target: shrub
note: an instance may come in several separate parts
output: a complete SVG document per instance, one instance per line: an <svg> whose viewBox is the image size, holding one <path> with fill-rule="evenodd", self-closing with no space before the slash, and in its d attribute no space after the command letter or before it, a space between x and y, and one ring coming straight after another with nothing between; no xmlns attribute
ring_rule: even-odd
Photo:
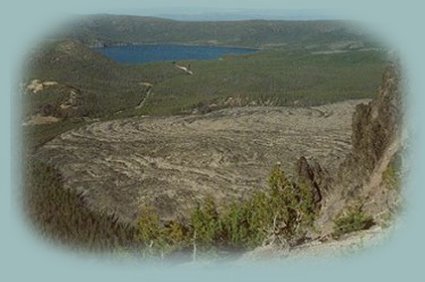
<svg viewBox="0 0 425 282"><path fill-rule="evenodd" d="M334 226L332 235L336 239L345 234L357 231L364 230L369 228L375 224L373 218L363 212L361 205L357 204L349 207L340 214L334 221Z"/></svg>
<svg viewBox="0 0 425 282"><path fill-rule="evenodd" d="M271 222L271 216L272 210L269 206L270 200L269 196L264 192L259 192L255 194L248 200L237 204L233 203L226 208L221 218L221 224L222 232L226 247L237 250L255 247L261 244L265 239L268 233L268 227Z"/></svg>
<svg viewBox="0 0 425 282"><path fill-rule="evenodd" d="M158 214L154 208L146 206L143 206L140 211L140 216L137 223L137 229L138 231L137 236L137 240L145 247L151 247L161 245L162 229L160 225L160 220Z"/></svg>
<svg viewBox="0 0 425 282"><path fill-rule="evenodd" d="M274 213L272 214L273 222L274 236L278 236L291 244L293 244L304 237L308 228L312 227L316 209L312 192L309 187L303 183L297 184L288 179L280 166L275 166L269 178L269 185L271 189L271 200L270 207Z"/></svg>
<svg viewBox="0 0 425 282"><path fill-rule="evenodd" d="M269 178L269 190L255 193L251 198L241 203L231 205L225 209L221 218L221 230L226 242L226 246L239 249L253 248L266 242L284 241L290 244L294 244L305 236L306 230L312 226L316 210L312 194L307 185L298 185L289 180L279 165L273 168Z"/></svg>
<svg viewBox="0 0 425 282"><path fill-rule="evenodd" d="M312 194L307 185L298 185L289 180L281 168L277 166L272 169L269 179L269 190L256 192L248 199L222 207L219 213L213 197L209 196L203 201L198 204L191 214L189 225L173 222L166 224L161 224L155 210L146 207L141 210L141 216L138 222L138 237L144 248L144 254L168 254L175 251L192 247L204 252L214 251L221 249L237 251L250 249L267 242L272 243L280 241L294 245L299 239L304 237L306 229L311 227L314 219L315 211Z"/></svg>
<svg viewBox="0 0 425 282"><path fill-rule="evenodd" d="M220 238L221 229L219 217L215 203L212 197L207 197L202 206L198 205L193 212L191 216L191 222L193 238L196 244L203 248L207 248L213 245L218 242Z"/></svg>
<svg viewBox="0 0 425 282"><path fill-rule="evenodd" d="M142 206L140 212L140 216L137 223L136 239L140 250L143 256L151 257L152 256L159 255L163 256L185 249L190 243L190 234L188 228L183 224L177 220L166 222L161 222L156 209L150 206Z"/></svg>

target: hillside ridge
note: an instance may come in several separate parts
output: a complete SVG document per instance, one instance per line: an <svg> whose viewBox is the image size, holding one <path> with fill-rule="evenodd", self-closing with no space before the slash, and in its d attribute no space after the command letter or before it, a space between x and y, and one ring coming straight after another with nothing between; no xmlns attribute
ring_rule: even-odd
<svg viewBox="0 0 425 282"><path fill-rule="evenodd" d="M312 49L316 45L329 46L336 41L343 43L352 48L356 48L368 45L373 41L366 34L366 32L351 22L338 20L312 20L308 21L262 20L220 21L182 21L151 17L135 16L126 16L102 14L98 15L81 16L71 25L67 27L64 33L67 38L73 38L79 40L85 44L98 47L125 44L156 43L166 43L202 44L262 48L277 46L306 46L311 45Z"/></svg>

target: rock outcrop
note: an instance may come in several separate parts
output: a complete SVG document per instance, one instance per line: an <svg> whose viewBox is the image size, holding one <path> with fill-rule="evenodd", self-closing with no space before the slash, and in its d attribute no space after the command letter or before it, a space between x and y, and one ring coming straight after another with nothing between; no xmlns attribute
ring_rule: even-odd
<svg viewBox="0 0 425 282"><path fill-rule="evenodd" d="M27 84L26 89L28 91L31 93L35 94L47 88L48 87L53 86L59 84L55 81L42 81L38 79L33 79L32 81Z"/></svg>
<svg viewBox="0 0 425 282"><path fill-rule="evenodd" d="M54 81L42 81L34 78L27 86L26 89L27 93L31 94L31 97L28 97L27 113L25 119L24 126L31 125L48 124L60 121L65 118L71 118L78 117L79 113L79 109L82 104L82 95L81 90L68 84L65 84Z"/></svg>
<svg viewBox="0 0 425 282"><path fill-rule="evenodd" d="M301 166L305 169L298 170L299 177L307 177L312 185L321 191L330 190L321 200L322 208L317 224L320 228L322 233L330 232L333 220L343 210L354 203L362 205L364 211L371 215L377 223L389 218L396 208L400 199L399 190L389 186L385 176L390 169L393 174L396 160L400 154L401 146L400 140L402 121L402 100L400 88L400 76L396 66L390 65L385 71L380 89L376 98L367 104L358 105L352 119L352 148L332 178L332 185L325 187L321 187L316 179L320 173L313 171L308 163Z"/></svg>
<svg viewBox="0 0 425 282"><path fill-rule="evenodd" d="M302 183L308 186L312 192L314 197L314 201L316 204L320 204L323 198L322 193L326 193L331 183L331 179L328 172L322 168L316 160L312 160L310 164L305 157L300 157L296 164L296 174L298 177L298 183Z"/></svg>
<svg viewBox="0 0 425 282"><path fill-rule="evenodd" d="M342 172L352 171L354 167L362 168L362 173L371 173L378 163L384 156L386 150L392 142L399 138L401 122L401 110L402 106L399 88L399 74L394 66L388 66L384 74L383 79L377 98L373 100L367 105L362 104L358 105L353 116L352 151L346 160L345 165L342 165ZM345 178L342 174L340 177Z"/></svg>

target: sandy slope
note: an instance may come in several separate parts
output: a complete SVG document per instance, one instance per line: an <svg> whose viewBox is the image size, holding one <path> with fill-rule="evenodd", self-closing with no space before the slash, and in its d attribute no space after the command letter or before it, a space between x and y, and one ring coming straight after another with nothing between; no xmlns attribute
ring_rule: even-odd
<svg viewBox="0 0 425 282"><path fill-rule="evenodd" d="M280 259L293 260L312 259L335 258L347 255L351 255L370 248L371 247L375 247L386 243L393 233L394 227L384 228L377 226L369 229L346 234L338 240L327 239L327 241L314 240L290 249L280 246L271 245L259 247L251 251L244 254L237 263L253 261L259 261Z"/></svg>

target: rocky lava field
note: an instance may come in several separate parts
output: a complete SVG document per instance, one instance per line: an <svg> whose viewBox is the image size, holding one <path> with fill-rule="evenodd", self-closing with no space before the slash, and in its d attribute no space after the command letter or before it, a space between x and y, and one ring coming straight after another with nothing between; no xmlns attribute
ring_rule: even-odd
<svg viewBox="0 0 425 282"><path fill-rule="evenodd" d="M343 102L308 108L266 107L249 107L225 109L202 115L195 115L160 117L145 116L136 118L96 122L84 127L66 132L53 139L38 150L36 157L57 167L63 176L65 189L74 189L83 194L89 207L95 211L104 212L117 215L120 220L134 224L142 204L155 207L163 220L187 216L190 209L207 196L212 196L219 206L249 196L255 191L267 187L267 177L273 165L280 161L287 174L292 175L294 164L299 157L304 156L308 159L317 159L332 173L338 166L351 147L351 131L352 115L357 104L369 102L367 100L351 100Z"/></svg>

